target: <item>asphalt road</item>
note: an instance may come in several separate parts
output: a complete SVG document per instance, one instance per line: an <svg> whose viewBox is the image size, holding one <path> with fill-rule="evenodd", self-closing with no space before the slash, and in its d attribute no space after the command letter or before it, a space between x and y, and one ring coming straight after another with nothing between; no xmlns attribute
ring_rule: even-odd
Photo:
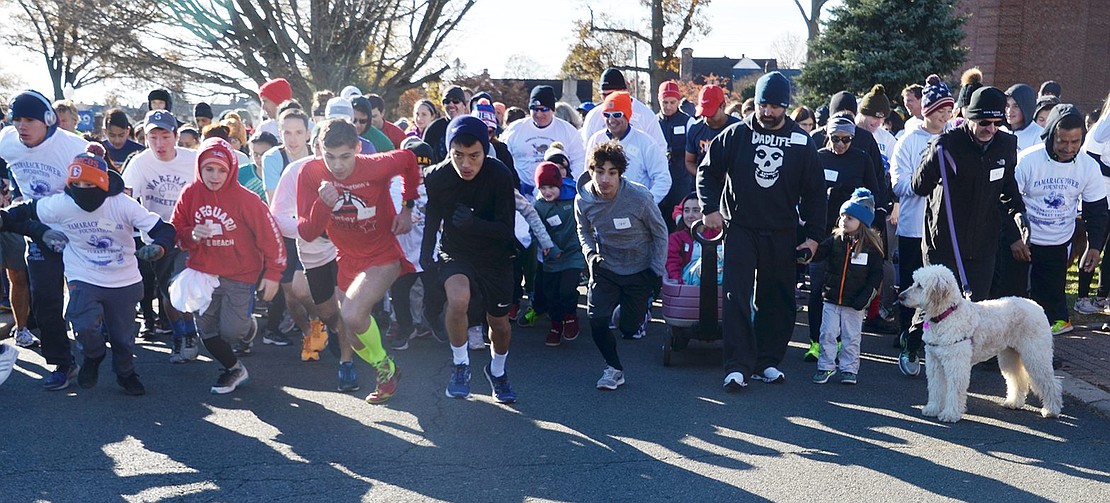
<svg viewBox="0 0 1110 503"><path fill-rule="evenodd" d="M588 335L556 348L544 347L542 328L517 329L507 369L521 400L511 407L494 403L478 368L489 359L488 352L472 352L475 396L465 401L443 396L451 359L447 346L430 339L415 341L408 351L394 353L402 374L398 394L384 406L363 403L368 387L352 396L336 392L336 359L328 353L319 363L300 363L298 347L258 346L246 363L252 379L230 396L208 394L219 370L211 360L171 366L164 343L143 343L137 351L139 372L149 392L145 397L124 396L104 363L98 388L45 393L38 379L46 373L38 354L24 350L13 376L0 389L0 500L7 501L379 501L441 500L446 501L859 501L1107 501L1110 497L1110 420L1069 399L1060 420L1043 420L1032 404L1017 412L998 406L1005 388L997 370L975 370L966 418L953 426L922 417L926 380L900 377L888 337L865 336L859 385L811 384L815 364L801 362L805 327L799 325L782 369L788 381L780 385L754 383L737 394L720 389L719 349L703 344L676 355L673 368L661 366L664 326L655 323L643 341L619 341L628 383L614 393L593 388L604 364ZM359 362L362 384L369 385L370 368Z"/></svg>

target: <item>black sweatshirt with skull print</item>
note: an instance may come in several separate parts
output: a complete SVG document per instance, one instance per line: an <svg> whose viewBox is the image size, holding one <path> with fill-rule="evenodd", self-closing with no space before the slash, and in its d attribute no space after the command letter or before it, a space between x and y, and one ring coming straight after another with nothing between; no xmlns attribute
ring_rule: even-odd
<svg viewBox="0 0 1110 503"><path fill-rule="evenodd" d="M712 142L697 172L696 179L697 192L705 215L720 211L729 225L760 230L778 230L795 229L799 224L799 217L804 223L804 236L819 243L825 238L825 223L826 192L825 179L813 140L789 117L784 118L785 124L777 130L764 129L753 114L741 122L728 126Z"/></svg>

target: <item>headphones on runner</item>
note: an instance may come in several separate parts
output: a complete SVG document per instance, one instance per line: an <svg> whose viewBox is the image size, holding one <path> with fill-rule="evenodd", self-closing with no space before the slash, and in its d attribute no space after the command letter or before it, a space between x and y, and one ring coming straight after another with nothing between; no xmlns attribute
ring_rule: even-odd
<svg viewBox="0 0 1110 503"><path fill-rule="evenodd" d="M57 123L57 116L50 101L43 95L37 91L29 90L24 93L33 96L40 100L45 106L45 111L43 115L43 121L47 127L54 127ZM9 104L9 118L14 112L14 97Z"/></svg>

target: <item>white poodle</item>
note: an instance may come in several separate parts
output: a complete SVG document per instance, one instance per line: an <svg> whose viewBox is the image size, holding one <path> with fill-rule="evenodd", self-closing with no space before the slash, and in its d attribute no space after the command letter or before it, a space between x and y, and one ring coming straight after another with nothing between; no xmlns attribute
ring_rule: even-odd
<svg viewBox="0 0 1110 503"><path fill-rule="evenodd" d="M967 393L972 365L997 356L999 366L1007 385L1007 396L1002 405L1014 409L1023 408L1030 388L1042 401L1041 415L1045 417L1057 417L1062 409L1061 385L1055 378L1052 366L1053 344L1051 330L1041 306L1027 299L1011 297L974 303L964 298L952 272L942 265L930 265L917 270L913 275L914 284L899 296L900 302L907 307L923 309L926 320L923 337L925 348L928 385L928 401L921 414L947 422L958 422L966 410Z"/></svg>

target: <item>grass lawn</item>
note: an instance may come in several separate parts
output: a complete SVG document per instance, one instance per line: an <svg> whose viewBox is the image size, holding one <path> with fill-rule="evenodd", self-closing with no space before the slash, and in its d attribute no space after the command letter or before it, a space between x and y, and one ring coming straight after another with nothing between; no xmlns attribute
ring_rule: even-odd
<svg viewBox="0 0 1110 503"><path fill-rule="evenodd" d="M1085 325L1095 329L1099 329L1103 323L1110 322L1110 316L1102 314L1086 315L1076 313L1073 308L1077 297L1078 283L1078 270L1076 264L1072 264L1069 268L1067 274L1066 294L1067 296L1067 305L1073 325ZM1092 281L1090 293L1095 295L1099 274L1096 269L1095 277Z"/></svg>

